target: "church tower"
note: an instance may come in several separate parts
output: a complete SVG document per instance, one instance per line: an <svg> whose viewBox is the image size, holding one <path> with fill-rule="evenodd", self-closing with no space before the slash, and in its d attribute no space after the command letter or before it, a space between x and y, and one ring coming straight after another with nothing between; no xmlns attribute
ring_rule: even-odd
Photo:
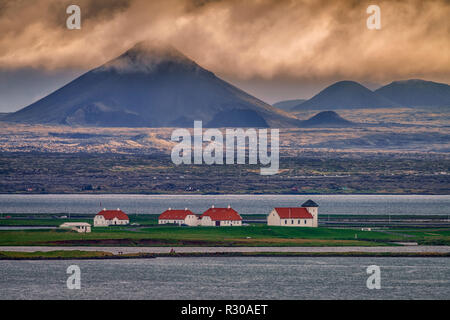
<svg viewBox="0 0 450 320"><path fill-rule="evenodd" d="M319 205L310 199L304 203L303 202L302 207L306 208L308 211L313 217L313 227L318 227L318 209Z"/></svg>

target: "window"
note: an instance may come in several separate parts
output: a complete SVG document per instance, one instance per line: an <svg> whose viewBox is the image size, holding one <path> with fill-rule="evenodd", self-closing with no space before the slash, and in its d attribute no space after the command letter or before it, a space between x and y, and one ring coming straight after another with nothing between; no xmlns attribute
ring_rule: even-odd
<svg viewBox="0 0 450 320"><path fill-rule="evenodd" d="M298 224L302 223L300 222L302 221L298 220Z"/></svg>
<svg viewBox="0 0 450 320"><path fill-rule="evenodd" d="M291 224L294 224L294 220L291 220Z"/></svg>
<svg viewBox="0 0 450 320"><path fill-rule="evenodd" d="M307 220L304 220L304 224L308 223L307 222Z"/></svg>
<svg viewBox="0 0 450 320"><path fill-rule="evenodd" d="M287 220L285 220L285 224L287 224Z"/></svg>

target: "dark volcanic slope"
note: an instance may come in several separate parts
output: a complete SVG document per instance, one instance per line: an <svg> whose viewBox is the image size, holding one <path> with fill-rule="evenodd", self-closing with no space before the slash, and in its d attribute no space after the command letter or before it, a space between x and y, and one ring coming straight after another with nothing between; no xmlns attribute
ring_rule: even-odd
<svg viewBox="0 0 450 320"><path fill-rule="evenodd" d="M309 119L302 122L302 127L329 127L327 128L336 127L349 127L357 124L343 118L333 111L324 111L317 114Z"/></svg>
<svg viewBox="0 0 450 320"><path fill-rule="evenodd" d="M393 101L402 105L411 107L422 106L450 106L450 86L446 84L416 79L411 80L401 81L396 81L378 89L375 92Z"/></svg>
<svg viewBox="0 0 450 320"><path fill-rule="evenodd" d="M210 127L223 125L241 127L259 125L274 127L294 127L299 124L299 120L265 103L220 79L211 72L204 69L172 47L151 44L142 42L120 56L100 67L88 72L60 89L35 103L13 114L6 116L3 120L15 122L92 126L135 127L193 127L193 120L201 120Z"/></svg>
<svg viewBox="0 0 450 320"><path fill-rule="evenodd" d="M370 108L391 107L397 105L386 98L375 93L358 83L353 81L340 81L328 87L310 99L292 108L293 111L308 110L308 109L321 110L330 110L360 108Z"/></svg>
<svg viewBox="0 0 450 320"><path fill-rule="evenodd" d="M271 105L277 108L285 111L290 112L292 108L306 101L305 99L296 99L292 100L288 100L280 101Z"/></svg>

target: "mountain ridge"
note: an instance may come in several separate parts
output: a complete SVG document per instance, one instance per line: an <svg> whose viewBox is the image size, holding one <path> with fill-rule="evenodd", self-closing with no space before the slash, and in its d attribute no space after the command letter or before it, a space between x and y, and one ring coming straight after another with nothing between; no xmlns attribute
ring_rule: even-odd
<svg viewBox="0 0 450 320"><path fill-rule="evenodd" d="M232 109L234 117L227 120L230 126L251 126L254 122L246 124L242 120L243 116L250 112L265 120L258 122L269 127L295 127L301 122L292 116L277 109L219 78L213 73L203 68L173 47L157 43L141 42L117 57L96 68L89 71L42 99L2 119L6 121L31 123L58 124L75 126L122 127L192 127L194 120L200 120L212 127L217 115Z"/></svg>
<svg viewBox="0 0 450 320"><path fill-rule="evenodd" d="M292 107L290 111L321 110L360 109L385 108L406 107L445 107L450 106L450 87L448 84L418 79L410 79L406 80L394 81L373 91L354 81L345 80L336 82L322 90L312 98Z"/></svg>
<svg viewBox="0 0 450 320"><path fill-rule="evenodd" d="M385 86L378 88L375 92L395 102L407 107L442 106L440 107L450 106L450 86L446 84L418 79L410 79L408 80L394 81Z"/></svg>
<svg viewBox="0 0 450 320"><path fill-rule="evenodd" d="M317 110L330 110L366 108L379 108L396 106L397 104L377 94L355 81L343 80L345 81L339 81L327 87L314 96L310 99L292 108L292 111L299 111L312 109Z"/></svg>

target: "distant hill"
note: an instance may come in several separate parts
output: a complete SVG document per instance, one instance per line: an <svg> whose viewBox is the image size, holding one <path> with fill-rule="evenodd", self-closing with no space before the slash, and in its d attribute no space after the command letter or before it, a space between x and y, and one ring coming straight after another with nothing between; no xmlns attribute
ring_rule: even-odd
<svg viewBox="0 0 450 320"><path fill-rule="evenodd" d="M4 117L5 117L11 113L1 113L0 111L0 119Z"/></svg>
<svg viewBox="0 0 450 320"><path fill-rule="evenodd" d="M332 139L318 143L309 145L306 147L313 148L349 149L353 149L394 150L405 150L426 151L449 152L448 147L448 142L450 139L450 135L445 133L431 132L408 133L378 132L379 133L368 134L364 134L357 138L341 139Z"/></svg>
<svg viewBox="0 0 450 320"><path fill-rule="evenodd" d="M324 111L315 115L309 119L302 122L302 127L349 127L357 125L357 124L347 120L343 118L333 111Z"/></svg>
<svg viewBox="0 0 450 320"><path fill-rule="evenodd" d="M222 80L209 71L203 68L174 48L170 46L145 42L141 42L120 56L97 68L86 73L58 90L27 107L12 114L5 116L3 120L14 122L110 127L192 127L194 120L202 120L206 126L215 126L252 127L256 126L271 127L295 127L301 122L287 113L277 109Z"/></svg>
<svg viewBox="0 0 450 320"><path fill-rule="evenodd" d="M292 108L293 111L310 110L332 110L345 109L368 108L377 108L398 106L397 104L382 96L370 90L358 83L353 81L340 81L326 88L310 99Z"/></svg>
<svg viewBox="0 0 450 320"><path fill-rule="evenodd" d="M410 107L427 106L450 106L450 86L446 84L416 79L401 81L395 81L387 85L376 90L375 92L401 105Z"/></svg>
<svg viewBox="0 0 450 320"><path fill-rule="evenodd" d="M293 107L298 105L306 101L306 99L296 99L292 100L288 100L282 101L272 104L273 106L277 108L288 112L292 110Z"/></svg>

